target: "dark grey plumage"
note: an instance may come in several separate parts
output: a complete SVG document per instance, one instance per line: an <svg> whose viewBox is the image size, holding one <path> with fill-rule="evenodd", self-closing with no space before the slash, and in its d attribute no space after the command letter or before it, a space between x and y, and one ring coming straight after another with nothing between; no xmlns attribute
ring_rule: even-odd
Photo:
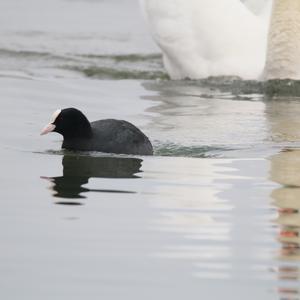
<svg viewBox="0 0 300 300"><path fill-rule="evenodd" d="M74 108L66 108L68 109L63 109L52 124L55 125L54 131L63 135L64 139L62 146L62 148L73 150L90 151L97 151L109 153L141 155L153 155L153 149L151 143L145 134L135 126L127 121L111 119L107 119L96 121L90 123L81 111Z"/></svg>

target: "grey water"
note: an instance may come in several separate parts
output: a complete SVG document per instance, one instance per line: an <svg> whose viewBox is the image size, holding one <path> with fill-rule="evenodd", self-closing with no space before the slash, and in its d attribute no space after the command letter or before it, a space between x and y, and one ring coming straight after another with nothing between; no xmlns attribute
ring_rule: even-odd
<svg viewBox="0 0 300 300"><path fill-rule="evenodd" d="M299 215L300 175L300 101L296 82L275 82L267 85L257 82L245 82L235 78L211 78L199 81L170 82L163 68L159 51L152 41L135 0L23 0L1 0L0 5L0 152L1 160L0 241L0 299L184 299L300 299L300 219ZM96 153L78 153L60 150L61 137L57 135L39 136L40 129L48 122L53 110L71 106L79 108L92 120L107 118L126 119L141 128L153 141L155 152L154 157L141 157Z"/></svg>

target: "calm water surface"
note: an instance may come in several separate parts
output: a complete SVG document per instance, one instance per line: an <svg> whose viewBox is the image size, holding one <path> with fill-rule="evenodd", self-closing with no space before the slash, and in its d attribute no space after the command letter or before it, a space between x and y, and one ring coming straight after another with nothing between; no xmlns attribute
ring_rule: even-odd
<svg viewBox="0 0 300 300"><path fill-rule="evenodd" d="M0 4L0 96L1 100L0 121L1 190L0 213L0 291L1 299L166 299L300 299L300 201L300 99L292 93L274 97L263 95L260 83L250 83L224 78L195 81L172 82L167 80L158 51L148 34L139 11L137 0L77 1L2 0ZM125 119L139 126L153 141L156 154L152 157L119 156L97 153L77 153L60 150L61 138L56 134L40 137L39 133L55 109L70 106L81 108L91 120L110 117Z"/></svg>

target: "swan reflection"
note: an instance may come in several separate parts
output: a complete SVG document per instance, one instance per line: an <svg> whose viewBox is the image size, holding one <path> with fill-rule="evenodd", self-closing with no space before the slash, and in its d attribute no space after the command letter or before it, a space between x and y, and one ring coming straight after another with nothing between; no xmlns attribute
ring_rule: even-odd
<svg viewBox="0 0 300 300"><path fill-rule="evenodd" d="M281 185L280 187L274 190L271 195L274 204L277 208L278 214L275 221L279 226L279 232L277 238L281 246L278 255L280 259L284 263L279 266L277 271L279 280L287 282L299 282L300 278L300 269L298 265L292 263L300 261L300 212L300 205L299 201L300 197L300 177L299 173L300 165L300 150L291 150L287 149L275 155L271 159L271 179ZM289 287L281 286L278 291L283 299L299 299L299 289L291 286Z"/></svg>
<svg viewBox="0 0 300 300"><path fill-rule="evenodd" d="M280 256L283 259L300 261L300 239L299 235L300 229L300 172L299 174L300 166L300 150L285 150L278 154L273 156L271 160L272 161L271 176L272 180L282 185L282 186L274 190L271 195L278 212L278 216L276 220L280 227L280 232L278 238L282 246Z"/></svg>
<svg viewBox="0 0 300 300"><path fill-rule="evenodd" d="M135 193L132 191L121 190L113 189L91 189L84 186L88 183L90 178L140 178L137 173L141 172L140 167L141 169L142 160L137 158L107 157L79 156L71 155L65 155L62 160L63 170L63 175L54 177L41 177L48 180L52 183L51 190L54 191L53 196L59 198L75 199L86 198L83 194L89 192L121 193ZM81 202L67 200L56 202L56 204L71 205L81 205Z"/></svg>

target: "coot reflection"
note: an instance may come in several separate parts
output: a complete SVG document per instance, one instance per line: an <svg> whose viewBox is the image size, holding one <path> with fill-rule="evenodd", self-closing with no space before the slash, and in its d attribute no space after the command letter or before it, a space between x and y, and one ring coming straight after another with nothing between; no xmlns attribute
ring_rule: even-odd
<svg viewBox="0 0 300 300"><path fill-rule="evenodd" d="M51 181L54 185L50 188L55 192L53 197L74 199L87 198L81 193L90 192L100 192L123 193L135 193L132 191L99 189L90 189L82 186L87 184L90 178L138 178L137 173L141 172L140 167L141 169L142 160L137 158L104 157L65 155L62 160L63 170L63 176L53 177L41 177ZM81 205L82 203L75 201L71 201L66 201L55 202L56 204L71 205Z"/></svg>

